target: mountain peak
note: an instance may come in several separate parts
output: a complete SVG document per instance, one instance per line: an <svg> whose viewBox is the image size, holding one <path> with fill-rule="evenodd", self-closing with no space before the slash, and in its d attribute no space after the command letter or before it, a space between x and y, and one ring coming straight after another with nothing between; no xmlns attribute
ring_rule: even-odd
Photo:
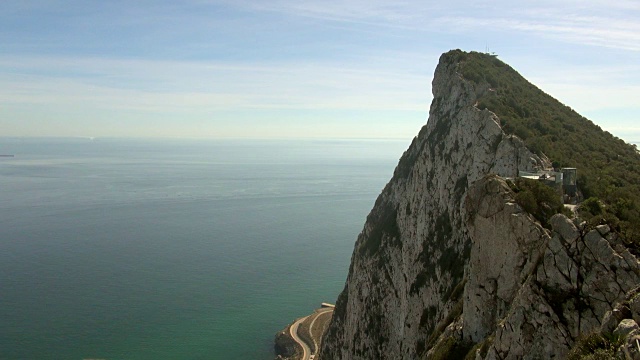
<svg viewBox="0 0 640 360"><path fill-rule="evenodd" d="M571 239L565 228L573 226L573 220L546 210L549 204L535 197L545 192L538 187L514 181L522 171L535 172L561 166L578 167L578 186L585 196L599 196L595 203L611 204L610 190L601 190L602 176L593 180L598 171L620 171L619 165L632 163L628 178L613 182L629 192L640 182L633 179L640 173L640 157L632 147L615 138L529 83L514 70L492 55L454 50L442 55L433 78L433 98L427 123L401 158L392 178L380 194L357 239L345 288L337 300L335 312L320 353L321 359L397 359L463 355L476 350L482 357L565 356L580 334L592 330L609 309L638 283L638 262L628 249L620 244L628 242L619 229L632 229L633 211L617 211L612 205L604 205L599 214L581 213L585 216L600 215L612 220L607 232L598 232L584 224ZM616 276L626 279L614 290L597 294L607 299L607 306L596 305L581 298ZM528 310L515 317L513 303L527 310L540 302L545 302L549 321L539 324L523 318L534 313ZM530 212L533 205L541 207L549 223L546 228ZM562 298L575 306L570 309L554 303L553 294L579 294ZM606 150L608 163L591 164L599 149ZM552 346L541 348L545 330L557 337ZM590 257L581 255L587 244L601 248L600 252ZM579 276L546 258L580 269ZM625 259L626 265L607 263L607 258ZM597 273L592 263L601 263L609 271ZM585 304L593 314L585 317L578 308ZM494 341L497 334L514 343ZM627 209L636 209L631 195ZM591 275L591 284L583 279Z"/></svg>

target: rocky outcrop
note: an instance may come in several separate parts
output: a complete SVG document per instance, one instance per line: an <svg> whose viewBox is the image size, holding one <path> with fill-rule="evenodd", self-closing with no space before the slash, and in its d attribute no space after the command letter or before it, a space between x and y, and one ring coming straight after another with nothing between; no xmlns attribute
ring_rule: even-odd
<svg viewBox="0 0 640 360"><path fill-rule="evenodd" d="M591 337L600 337L604 338L607 334L612 334L613 338L616 342L603 351L608 351L608 355L614 355L618 358L623 359L640 359L640 329L639 325L640 319L640 288L635 288L628 293L622 301L617 304L612 310L606 313L600 328L600 333L592 334ZM585 343L588 344L588 338L582 338L578 343L571 351L570 355L580 355L591 350L584 348Z"/></svg>
<svg viewBox="0 0 640 360"><path fill-rule="evenodd" d="M516 176L519 170L533 170L549 166L548 161L531 153L517 137L504 134L494 113L474 107L476 96L489 89L472 85L457 73L457 63L445 53L435 73L433 83L433 101L428 122L402 157L392 179L381 193L357 240L345 289L338 298L333 319L321 352L321 359L417 358L427 350L427 340L439 322L445 319L456 303L451 297L452 292L463 279L471 248L471 243L463 215L463 204L469 185L491 173L503 176Z"/></svg>
<svg viewBox="0 0 640 360"><path fill-rule="evenodd" d="M558 214L551 218L552 230L544 229L533 217L522 210L514 201L509 188L503 180L498 178L487 178L475 184L467 198L468 228L473 242L468 271L468 279L464 294L464 315L463 338L471 343L491 342L485 355L480 358L492 359L564 358L579 337L599 329L606 314L621 300L640 283L640 266L634 256L621 244L617 242L617 236L604 226L588 230L583 223L577 226L564 215Z"/></svg>
<svg viewBox="0 0 640 360"><path fill-rule="evenodd" d="M302 355L302 350L300 346L289 334L290 324L286 328L277 333L275 337L274 350L276 355L275 360L290 360L299 359Z"/></svg>
<svg viewBox="0 0 640 360"><path fill-rule="evenodd" d="M428 122L401 158L392 178L378 198L356 243L346 284L337 301L333 318L322 345L320 359L402 359L441 358L470 355L478 359L560 358L566 356L579 337L600 327L606 314L640 282L638 262L606 226L590 229L561 215L555 215L549 222L551 228L547 229L517 204L505 178L517 176L519 170L531 171L551 167L548 159L534 155L518 137L504 133L495 114L476 108L476 99L490 90L488 85L466 81L459 72L458 58L454 52L442 55L433 80L433 99Z"/></svg>
<svg viewBox="0 0 640 360"><path fill-rule="evenodd" d="M469 192L466 200L467 226L472 243L467 281L464 291L464 335L466 340L475 343L480 342L495 330L496 320L505 316L523 283L530 277L544 250L544 246L549 240L548 234L542 226L516 204L511 191L504 181L497 177L488 177L477 182Z"/></svg>

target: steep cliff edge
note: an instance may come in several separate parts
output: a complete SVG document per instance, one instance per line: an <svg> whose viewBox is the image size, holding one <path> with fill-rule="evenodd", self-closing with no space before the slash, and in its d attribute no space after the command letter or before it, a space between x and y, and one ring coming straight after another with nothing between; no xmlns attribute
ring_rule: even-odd
<svg viewBox="0 0 640 360"><path fill-rule="evenodd" d="M556 214L550 220L552 230L545 229L515 202L512 192L503 179L489 177L474 184L468 193L466 205L469 232L473 243L469 262L467 282L464 292L462 343L473 344L484 343L486 353L476 350L482 359L565 358L578 337L599 330L605 315L632 290L640 284L640 267L637 260L606 224L589 230L584 223L577 226L563 214Z"/></svg>
<svg viewBox="0 0 640 360"><path fill-rule="evenodd" d="M480 101L488 102L495 97L496 88L483 78L470 81L462 65L470 55L457 50L442 55L434 76L433 97L428 122L401 158L392 178L378 198L356 242L346 285L337 301L333 319L325 337L320 355L320 359L406 359L476 356L483 358L518 358L530 356L565 356L579 335L597 328L608 310L639 282L638 261L615 236L578 228L563 215L556 215L551 223L553 230L544 228L514 201L513 191L501 178L516 177L519 170L532 171L551 167L551 162L541 151L531 152L520 137L504 133L505 122L492 111L479 109Z"/></svg>

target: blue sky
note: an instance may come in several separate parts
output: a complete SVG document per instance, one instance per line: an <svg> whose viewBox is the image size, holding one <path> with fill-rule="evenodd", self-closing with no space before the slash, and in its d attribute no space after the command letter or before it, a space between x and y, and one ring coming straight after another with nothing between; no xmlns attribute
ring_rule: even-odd
<svg viewBox="0 0 640 360"><path fill-rule="evenodd" d="M640 0L498 1L473 2L465 1L291 0L233 0L137 1L17 0L0 2L0 136L104 136L217 138L412 138L426 121L431 98L431 78L440 54L454 48L483 51L488 47L536 85L627 142L640 139Z"/></svg>

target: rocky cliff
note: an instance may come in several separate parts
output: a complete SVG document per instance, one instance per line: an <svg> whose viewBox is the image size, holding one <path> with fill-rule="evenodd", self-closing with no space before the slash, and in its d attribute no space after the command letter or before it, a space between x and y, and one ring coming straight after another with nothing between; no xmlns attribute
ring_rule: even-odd
<svg viewBox="0 0 640 360"><path fill-rule="evenodd" d="M506 134L500 120L492 111L478 109L478 99L490 97L495 90L488 82L467 80L461 71L462 51L452 51L441 57L433 79L433 99L427 123L401 158L392 178L378 198L356 242L345 288L338 298L332 322L325 336L320 359L408 359L431 358L545 358L566 356L580 335L598 330L603 318L640 282L638 261L608 228L591 229L560 214L553 216L547 229L515 202L513 189L503 179L517 177L519 170L534 171L551 167L551 161L540 152L534 154L518 136Z"/></svg>

